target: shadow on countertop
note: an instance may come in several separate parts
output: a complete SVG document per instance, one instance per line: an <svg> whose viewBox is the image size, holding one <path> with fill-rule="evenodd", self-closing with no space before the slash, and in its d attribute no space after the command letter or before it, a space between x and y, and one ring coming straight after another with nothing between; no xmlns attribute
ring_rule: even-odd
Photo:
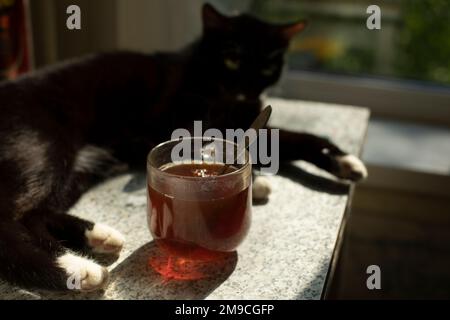
<svg viewBox="0 0 450 320"><path fill-rule="evenodd" d="M136 172L131 172L132 177L131 178L123 188L123 192L130 193L141 190L147 187L146 184L147 184L146 179L146 173L142 171L134 171Z"/></svg>
<svg viewBox="0 0 450 320"><path fill-rule="evenodd" d="M314 275L313 279L299 292L297 294L294 299L297 300L314 300L325 299L324 294L325 289L326 291L327 279L327 275L329 272L329 263L325 260L320 263Z"/></svg>
<svg viewBox="0 0 450 320"><path fill-rule="evenodd" d="M344 195L349 193L350 189L350 184L346 182L335 180L310 173L292 163L290 163L281 165L278 174L283 177L288 178L295 182L300 184L307 188L320 192L323 192L335 195Z"/></svg>
<svg viewBox="0 0 450 320"><path fill-rule="evenodd" d="M197 280L168 280L163 277L152 268L149 263L150 259L161 256L161 251L155 242L152 241L139 248L113 270L110 275L111 279L111 283L106 293L108 298L119 299L168 299L172 300L185 299L203 299L207 297L231 275L235 268L238 260L236 251L231 253L219 264L212 265L208 271L209 277Z"/></svg>
<svg viewBox="0 0 450 320"><path fill-rule="evenodd" d="M105 299L124 300L193 300L205 299L229 277L233 272L236 266L238 258L236 252L231 252L223 261L220 266L216 265L211 268L208 278L197 280L167 280L151 268L149 264L149 258L161 255L160 250L154 241L151 241L136 250L110 272L110 282L105 291L86 292L84 293L67 291L63 292L42 290L32 291L17 290L12 287L9 295L7 291L4 296L5 299L37 299L60 300L101 300Z"/></svg>

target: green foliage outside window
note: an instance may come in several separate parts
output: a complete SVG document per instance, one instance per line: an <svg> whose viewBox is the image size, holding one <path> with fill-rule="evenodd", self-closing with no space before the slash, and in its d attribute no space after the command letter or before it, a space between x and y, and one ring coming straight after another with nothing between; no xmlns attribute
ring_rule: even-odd
<svg viewBox="0 0 450 320"><path fill-rule="evenodd" d="M289 58L290 68L361 75L383 76L435 82L439 84L450 85L450 0L390 0L378 1L382 14L382 30L374 31L366 29L366 8L374 1L334 0L252 0L249 6L249 11L263 19L275 22L287 22L306 17L310 22L310 27L304 33L294 40Z"/></svg>

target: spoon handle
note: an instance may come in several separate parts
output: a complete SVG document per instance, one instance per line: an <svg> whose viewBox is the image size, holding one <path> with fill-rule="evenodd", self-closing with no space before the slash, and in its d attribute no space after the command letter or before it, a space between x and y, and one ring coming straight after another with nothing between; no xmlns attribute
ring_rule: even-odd
<svg viewBox="0 0 450 320"><path fill-rule="evenodd" d="M250 127L250 129L252 129L256 131L256 135L252 136L251 135L249 139L248 140L246 136L245 142L245 147L240 153L235 156L233 160L233 165L237 160L249 147L251 145L256 141L259 134L259 129L261 129L265 127L271 115L272 111L272 107L269 105L265 108L264 108L253 122ZM220 175L224 174L227 170L229 168L230 164L225 164L225 165L219 173L219 175Z"/></svg>

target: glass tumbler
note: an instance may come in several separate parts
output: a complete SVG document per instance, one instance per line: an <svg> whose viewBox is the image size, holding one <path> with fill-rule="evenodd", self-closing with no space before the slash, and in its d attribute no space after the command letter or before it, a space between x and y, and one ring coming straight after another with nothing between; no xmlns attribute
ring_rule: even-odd
<svg viewBox="0 0 450 320"><path fill-rule="evenodd" d="M174 160L174 152L180 145L181 140L171 140L158 145L149 153L147 161L148 219L149 228L157 246L158 254L152 257L149 262L153 269L166 278L181 279L195 279L208 277L210 269L226 259L228 253L234 251L244 239L250 227L252 196L251 192L252 176L252 167L247 150L240 152L238 146L232 142L215 138L184 138L183 143L189 147L182 160ZM230 159L235 159L238 152L242 155L237 162L226 166Z"/></svg>

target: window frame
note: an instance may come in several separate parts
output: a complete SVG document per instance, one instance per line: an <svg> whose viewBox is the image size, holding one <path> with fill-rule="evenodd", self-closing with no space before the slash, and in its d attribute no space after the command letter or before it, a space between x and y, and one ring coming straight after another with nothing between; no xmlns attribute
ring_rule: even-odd
<svg viewBox="0 0 450 320"><path fill-rule="evenodd" d="M286 68L284 74L277 85L269 90L269 94L275 95L283 98L287 98L366 107L370 109L372 115L394 119L439 125L450 127L450 88L432 83L402 79L379 78L361 75L355 76L290 69ZM199 29L198 22L193 23L188 27L192 30L186 30L186 15L184 6L190 6L185 2L176 6L171 5L166 13L171 16L170 20L172 30L180 30L183 26L190 38ZM203 0L196 0L189 5L200 12ZM177 39L177 43L186 43L186 39Z"/></svg>
<svg viewBox="0 0 450 320"><path fill-rule="evenodd" d="M287 70L278 85L269 92L275 95L288 98L360 106L369 108L374 116L386 117L394 119L405 120L450 126L450 89L443 86L435 86L431 84L405 80L389 79L382 79L360 76L352 76L323 73L312 71Z"/></svg>

